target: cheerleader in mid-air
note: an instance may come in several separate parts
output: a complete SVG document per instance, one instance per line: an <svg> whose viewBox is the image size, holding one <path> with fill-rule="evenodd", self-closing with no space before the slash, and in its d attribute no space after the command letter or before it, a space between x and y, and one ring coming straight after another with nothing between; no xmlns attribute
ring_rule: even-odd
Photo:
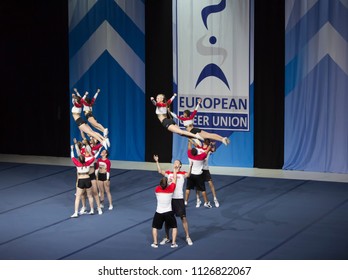
<svg viewBox="0 0 348 280"><path fill-rule="evenodd" d="M103 135L106 140L109 147L110 147L110 143L108 137L108 129L98 122L94 116L92 111L92 107L94 106L95 101L98 96L100 89L98 89L93 98L89 98L88 96L88 92L86 92L85 96L82 98L83 110L86 118L89 123L96 129L104 133L103 134ZM75 89L74 89L77 95L78 93L76 89Z"/></svg>
<svg viewBox="0 0 348 280"><path fill-rule="evenodd" d="M193 122L194 124L194 118L197 112L199 106L202 100L203 99L199 99L196 107L192 113L191 114L190 110L185 110L183 114L183 116L178 116L174 113L170 111L169 110L170 113L173 117L182 121L187 131L188 131L196 135L198 134L205 139L210 139L222 142L225 145L229 145L230 141L227 137L223 137L215 133L210 133L203 130L199 128L194 127Z"/></svg>
<svg viewBox="0 0 348 280"><path fill-rule="evenodd" d="M198 134L194 134L190 132L180 129L180 127L176 124L174 120L170 118L168 118L168 108L176 96L176 94L174 94L167 102L164 94L159 94L156 96L156 100L152 97L150 98L152 102L156 107L156 113L158 118L163 126L168 130L174 133L191 138L195 138L204 141L204 138L202 137Z"/></svg>
<svg viewBox="0 0 348 280"><path fill-rule="evenodd" d="M92 137L96 139L107 149L108 147L106 138L105 138L98 133L92 130L92 129L81 116L82 109L83 105L81 96L77 93L78 94L72 94L72 100L73 106L71 111L74 119L81 132L82 137L85 138L84 132L85 133Z"/></svg>

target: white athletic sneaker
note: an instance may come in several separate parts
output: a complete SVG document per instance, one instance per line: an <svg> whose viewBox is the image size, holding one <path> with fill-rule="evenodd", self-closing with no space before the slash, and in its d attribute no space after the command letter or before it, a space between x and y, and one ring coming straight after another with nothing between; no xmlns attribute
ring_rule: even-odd
<svg viewBox="0 0 348 280"><path fill-rule="evenodd" d="M111 210L113 210L113 205L110 205L108 209Z"/></svg>
<svg viewBox="0 0 348 280"><path fill-rule="evenodd" d="M214 203L216 208L218 208L220 206L218 201L217 198L214 198Z"/></svg>
<svg viewBox="0 0 348 280"><path fill-rule="evenodd" d="M187 236L186 241L189 246L193 245L193 243L190 237L188 237Z"/></svg>
<svg viewBox="0 0 348 280"><path fill-rule="evenodd" d="M102 209L100 208L96 209L98 210L98 214L101 215L103 214Z"/></svg>
<svg viewBox="0 0 348 280"><path fill-rule="evenodd" d="M78 217L78 213L76 212L75 211L73 215L71 215L71 218L77 218Z"/></svg>
<svg viewBox="0 0 348 280"><path fill-rule="evenodd" d="M152 243L151 246L153 248L158 248L158 244Z"/></svg>
<svg viewBox="0 0 348 280"><path fill-rule="evenodd" d="M174 243L171 245L171 248L177 248L178 246L178 244Z"/></svg>
<svg viewBox="0 0 348 280"><path fill-rule="evenodd" d="M209 203L211 202L206 202L208 203L204 203L204 207L208 208L212 208L211 204Z"/></svg>
<svg viewBox="0 0 348 280"><path fill-rule="evenodd" d="M79 214L81 215L86 214L87 214L86 208L85 207L81 207Z"/></svg>
<svg viewBox="0 0 348 280"><path fill-rule="evenodd" d="M160 243L160 245L164 245L170 242L171 240L165 237L164 237Z"/></svg>
<svg viewBox="0 0 348 280"><path fill-rule="evenodd" d="M94 215L94 209L91 209L89 213L87 214L91 215Z"/></svg>
<svg viewBox="0 0 348 280"><path fill-rule="evenodd" d="M187 206L188 202L186 201L184 201L184 205Z"/></svg>
<svg viewBox="0 0 348 280"><path fill-rule="evenodd" d="M199 208L202 202L200 201L202 200L197 200L196 204L196 208Z"/></svg>

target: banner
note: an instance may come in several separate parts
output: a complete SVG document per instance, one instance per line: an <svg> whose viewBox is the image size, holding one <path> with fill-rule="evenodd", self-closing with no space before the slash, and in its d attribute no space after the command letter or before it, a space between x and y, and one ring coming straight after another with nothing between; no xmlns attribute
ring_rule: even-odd
<svg viewBox="0 0 348 280"><path fill-rule="evenodd" d="M194 121L194 126L208 132L215 133L230 139L231 143L227 146L221 145L221 141L216 143L218 148L217 152L213 154L210 161L212 165L240 166L253 167L253 141L252 98L251 94L252 88L252 78L250 74L252 68L250 56L253 50L251 37L252 15L252 2L243 0L206 0L198 1L176 0L173 4L174 82L174 91L177 95L174 108L176 115L182 115L184 110L193 111L199 99L203 100ZM173 159L179 158L186 163L187 139L174 135ZM180 121L178 124L185 129Z"/></svg>
<svg viewBox="0 0 348 280"><path fill-rule="evenodd" d="M82 0L69 0L69 25L70 93L76 88L82 96L87 90L91 99L99 88L100 92L93 107L93 114L99 123L109 129L109 139L111 143L109 158L115 160L144 161L145 154L145 74L145 6L142 0ZM71 117L71 138L81 139L79 128ZM83 112L81 116L85 119Z"/></svg>
<svg viewBox="0 0 348 280"><path fill-rule="evenodd" d="M341 0L318 0L312 1L286 0L286 77L285 118L284 169L344 173L348 173L348 128L347 124L348 116L348 96L347 92L348 84L348 2Z"/></svg>

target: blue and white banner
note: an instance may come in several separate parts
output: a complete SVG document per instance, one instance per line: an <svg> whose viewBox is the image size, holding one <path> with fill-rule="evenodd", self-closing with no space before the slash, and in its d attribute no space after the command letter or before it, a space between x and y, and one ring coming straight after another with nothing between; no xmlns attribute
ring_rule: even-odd
<svg viewBox="0 0 348 280"><path fill-rule="evenodd" d="M231 144L226 147L218 143L218 150L210 161L212 165L241 166L253 167L253 128L251 115L252 111L252 102L250 92L252 91L251 62L252 42L251 38L252 14L252 3L248 0L204 0L198 1L176 0L173 4L174 67L174 90L178 95L175 105L175 113L181 116L186 109L193 111L197 104L197 100L201 97L202 101L195 119L194 126L209 132L216 133L230 138ZM180 158L184 163L187 147L187 140L174 135L173 158ZM181 128L185 129L180 123Z"/></svg>
<svg viewBox="0 0 348 280"><path fill-rule="evenodd" d="M294 0L286 0L286 77L285 118L284 169L327 172L348 173L348 90L348 0L314 0L310 1Z"/></svg>
<svg viewBox="0 0 348 280"><path fill-rule="evenodd" d="M73 88L77 88L81 95L88 91L91 98L99 87L100 92L93 108L93 113L99 123L108 128L111 145L109 159L118 160L143 161L145 156L145 125L144 121L145 113L145 8L143 0L69 0L69 42L70 76L70 95L73 91ZM71 137L81 138L78 128L71 117Z"/></svg>

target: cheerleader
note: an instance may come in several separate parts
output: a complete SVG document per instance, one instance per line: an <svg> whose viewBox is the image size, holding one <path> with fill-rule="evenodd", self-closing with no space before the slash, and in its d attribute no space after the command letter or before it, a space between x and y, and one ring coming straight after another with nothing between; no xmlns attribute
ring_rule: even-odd
<svg viewBox="0 0 348 280"><path fill-rule="evenodd" d="M94 139L92 138L89 143L86 138L82 141L83 145L81 149L79 149L75 144L75 148L76 150L78 155L82 154L85 158L86 162L87 161L93 158L95 159L95 155L101 149L102 145L100 144L96 144ZM96 180L95 169L94 164L91 164L88 173L90 177L92 186L91 185L92 193L93 197L96 203L98 214L101 215L102 213L102 209L98 192L97 179ZM85 195L82 198L82 202L83 205L79 213L81 214L85 214L87 213L86 208L86 203L83 203L86 200ZM94 214L94 210L95 209L91 208L89 214ZM95 160L94 161L93 163L95 163Z"/></svg>
<svg viewBox="0 0 348 280"><path fill-rule="evenodd" d="M112 196L110 190L110 178L111 162L108 158L109 154L107 150L103 150L101 153L101 157L97 159L96 168L96 175L98 179L98 186L100 195L101 205L103 208L104 194L105 193L106 193L109 204L109 210L113 210Z"/></svg>
<svg viewBox="0 0 348 280"><path fill-rule="evenodd" d="M172 210L172 199L176 186L177 178L177 174L178 168L175 168L173 174L173 179L169 181L167 177L163 177L158 185L155 189L155 193L157 202L157 206L156 211L153 217L152 224L152 232L153 242L150 246L154 248L158 248L158 230L162 229L164 221L168 227L168 228L172 228L172 241L171 248L177 248L178 246L176 242L177 234L177 223L174 212Z"/></svg>
<svg viewBox="0 0 348 280"><path fill-rule="evenodd" d="M100 149L97 154L86 161L86 157L81 154L76 159L74 156L74 145L71 145L71 158L77 170L77 188L74 207L74 214L70 217L74 218L78 218L78 212L79 204L83 194L86 192L91 210L90 214L93 214L93 196L91 187L92 187L91 179L89 173L90 167L93 163L95 159L99 154Z"/></svg>
<svg viewBox="0 0 348 280"><path fill-rule="evenodd" d="M96 98L97 98L100 91L100 89L99 88L92 99L91 99L87 97L88 93L87 91L85 95L82 99L84 113L86 118L91 125L96 129L102 132L103 132L103 136L108 140L107 135L108 137L108 129L106 128L98 122L94 116L92 110L92 106L93 108ZM110 146L109 142L108 141L108 146Z"/></svg>
<svg viewBox="0 0 348 280"><path fill-rule="evenodd" d="M204 138L199 135L198 133L196 134L180 129L180 127L176 124L174 120L170 118L168 118L168 108L176 96L176 94L174 94L167 102L165 97L163 94L159 94L156 96L156 100L152 97L150 98L152 103L156 106L156 113L159 120L164 127L168 130L174 133L191 138L195 138L204 141Z"/></svg>
<svg viewBox="0 0 348 280"><path fill-rule="evenodd" d="M187 131L188 131L194 134L198 134L205 139L211 139L222 142L223 144L227 146L230 142L228 138L227 137L223 137L215 133L210 133L198 128L194 127L194 118L197 112L199 106L202 100L200 98L196 107L192 113L188 110L185 110L183 116L178 116L170 111L169 112L172 116L174 118L178 119L182 121Z"/></svg>
<svg viewBox="0 0 348 280"><path fill-rule="evenodd" d="M215 187L212 178L209 168L209 166L208 162L210 154L211 154L216 151L215 150L215 143L211 143L210 139L205 139L204 143L203 141L203 146L196 146L196 142L191 144L195 145L198 152L198 154L202 153L210 147L210 143L212 147L210 151L204 161L202 169L205 182L208 182L212 194L214 199L215 207L219 207L220 206L219 202L217 198ZM199 207L201 203L199 192L196 192L196 196L197 200L196 207Z"/></svg>
<svg viewBox="0 0 348 280"><path fill-rule="evenodd" d="M81 115L83 104L81 100L83 99L79 94L76 89L74 89L76 93L77 94L72 94L72 100L73 106L71 111L74 119L81 132L82 137L85 138L84 134L82 133L85 133L95 138L107 149L107 143L106 138L103 137L98 133L92 130L92 128L82 119Z"/></svg>

